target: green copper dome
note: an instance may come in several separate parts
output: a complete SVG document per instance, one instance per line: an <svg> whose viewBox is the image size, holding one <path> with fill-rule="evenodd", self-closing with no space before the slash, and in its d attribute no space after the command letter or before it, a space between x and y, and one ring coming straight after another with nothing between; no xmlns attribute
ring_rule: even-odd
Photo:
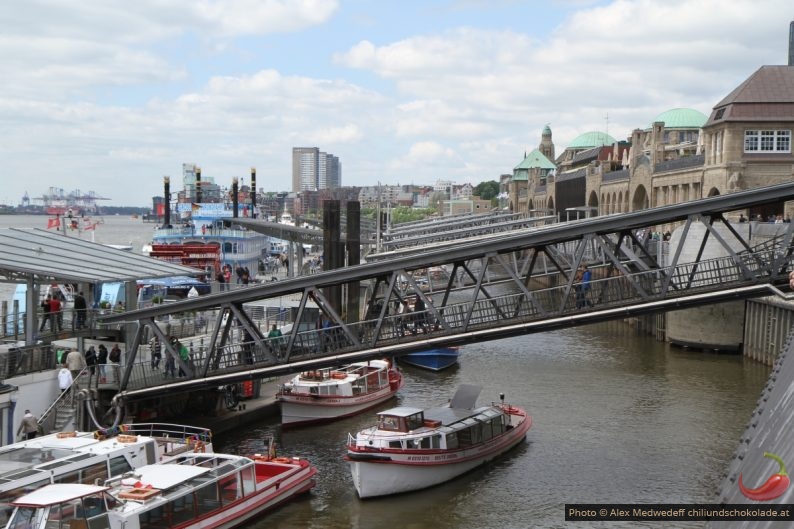
<svg viewBox="0 0 794 529"><path fill-rule="evenodd" d="M585 149L607 145L613 145L616 141L614 138L606 133L598 131L592 131L580 135L573 140L568 146L568 149Z"/></svg>
<svg viewBox="0 0 794 529"><path fill-rule="evenodd" d="M708 119L708 116L696 110L687 108L675 108L659 114L652 122L665 122L665 129L697 129L702 127Z"/></svg>

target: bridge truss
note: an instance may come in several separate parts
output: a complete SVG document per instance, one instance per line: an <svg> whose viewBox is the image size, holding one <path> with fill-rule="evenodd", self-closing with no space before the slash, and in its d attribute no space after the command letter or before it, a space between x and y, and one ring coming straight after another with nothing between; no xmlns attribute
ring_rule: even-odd
<svg viewBox="0 0 794 529"><path fill-rule="evenodd" d="M733 224L728 218L752 207L794 199L794 182L619 215L605 216L469 239L418 254L200 297L162 307L144 309L106 317L106 323L125 322L136 328L118 397L124 400L180 390L191 390L376 357L393 356L440 346L453 346L643 314L772 294L788 282L792 251L792 224L780 225L775 235L751 247L746 233L752 224ZM155 321L164 314L188 311L212 311L215 323L206 345L191 362L183 362ZM267 338L248 315L243 304L256 301L277 300L286 296L298 298L292 331L279 338ZM156 336L172 353L187 376L182 381L167 383L147 373L144 363L135 361L136 352L150 335ZM331 301L333 289L343 289L357 283L366 294L362 317L349 317ZM658 226L678 225L667 253L659 251L660 245L648 236ZM316 305L328 326L305 325L309 305ZM585 262L593 274L586 290L575 271ZM230 339L235 333L246 337L241 342Z"/></svg>

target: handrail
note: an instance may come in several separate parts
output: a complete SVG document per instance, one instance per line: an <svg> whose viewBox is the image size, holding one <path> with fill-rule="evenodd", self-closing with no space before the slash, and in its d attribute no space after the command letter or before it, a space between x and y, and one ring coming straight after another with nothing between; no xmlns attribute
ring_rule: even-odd
<svg viewBox="0 0 794 529"><path fill-rule="evenodd" d="M79 390L78 381L83 375L88 373L89 368L85 367L80 372L67 389L61 392L52 404L42 413L37 422L40 426L45 427L45 422L48 427L44 431L51 431L54 426L58 416L58 412L66 408L76 409L75 403L76 401L75 394Z"/></svg>

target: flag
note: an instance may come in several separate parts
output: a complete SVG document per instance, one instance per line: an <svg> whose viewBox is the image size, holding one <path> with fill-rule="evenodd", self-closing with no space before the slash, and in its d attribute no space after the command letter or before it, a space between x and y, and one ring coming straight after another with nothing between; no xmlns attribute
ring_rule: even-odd
<svg viewBox="0 0 794 529"><path fill-rule="evenodd" d="M93 230L95 230L98 223L96 222L92 224L92 223L89 222L85 225L84 230L84 231Z"/></svg>
<svg viewBox="0 0 794 529"><path fill-rule="evenodd" d="M52 218L48 219L47 228L47 229L58 228L60 227L60 218L58 217L54 217L56 218Z"/></svg>

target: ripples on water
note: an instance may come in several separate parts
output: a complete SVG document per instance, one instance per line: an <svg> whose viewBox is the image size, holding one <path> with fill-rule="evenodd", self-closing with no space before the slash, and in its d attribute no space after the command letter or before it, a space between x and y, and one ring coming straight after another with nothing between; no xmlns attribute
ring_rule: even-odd
<svg viewBox="0 0 794 529"><path fill-rule="evenodd" d="M688 503L711 502L766 379L769 369L736 356L726 356L682 350L634 333L627 325L618 322L524 336L463 347L459 366L439 375L406 367L406 385L384 409L399 404L423 406L446 403L460 383L482 384L481 404L496 400L503 391L507 401L526 407L535 421L525 443L499 460L442 486L400 496L362 501L357 498L343 455L347 434L373 424L373 411L332 424L283 432L274 419L216 439L216 450L247 454L263 451L263 438L275 435L281 453L307 457L319 468L318 485L309 495L268 514L250 527L263 528L361 529L380 528L434 529L600 527L661 527L660 523L565 523L564 503ZM97 242L141 246L149 242L154 227L125 217L110 217L97 232ZM0 217L0 226L44 225L44 217ZM702 523L664 523L664 527L702 527Z"/></svg>
<svg viewBox="0 0 794 529"><path fill-rule="evenodd" d="M612 323L470 345L462 350L459 367L440 374L405 368L406 386L386 408L399 404L426 406L447 402L459 383L482 384L481 404L496 400L502 391L508 401L527 407L535 422L524 443L506 457L444 485L424 491L388 498L357 500L343 455L347 434L371 425L374 416L371 412L332 424L283 432L274 420L243 433L225 436L218 444L218 450L260 451L264 436L275 435L283 452L309 457L320 469L318 484L307 500L300 500L268 515L255 527L442 528L606 527L610 524L565 523L564 503L688 503L711 502L767 376L767 368L736 357L684 351L633 333L625 324ZM699 527L703 524L679 522L664 527Z"/></svg>

